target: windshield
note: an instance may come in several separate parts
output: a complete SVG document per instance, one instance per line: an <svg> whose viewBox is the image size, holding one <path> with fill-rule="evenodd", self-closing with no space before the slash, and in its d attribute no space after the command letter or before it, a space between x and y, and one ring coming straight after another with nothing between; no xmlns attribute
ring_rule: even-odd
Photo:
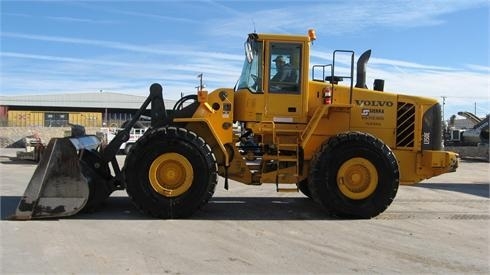
<svg viewBox="0 0 490 275"><path fill-rule="evenodd" d="M252 92L262 92L262 82L261 78L262 72L262 42L255 42L252 44L246 43L245 46L246 47L245 54L246 56L242 70L240 78L236 87L236 89L248 89Z"/></svg>

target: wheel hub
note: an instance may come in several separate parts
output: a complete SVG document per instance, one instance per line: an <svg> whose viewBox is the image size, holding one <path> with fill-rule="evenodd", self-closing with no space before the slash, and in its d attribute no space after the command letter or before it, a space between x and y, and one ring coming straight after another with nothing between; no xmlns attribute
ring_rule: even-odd
<svg viewBox="0 0 490 275"><path fill-rule="evenodd" d="M342 194L351 199L356 200L364 199L371 195L376 189L378 182L378 173L374 165L368 160L364 158L352 158L341 165L337 175L337 184Z"/></svg>
<svg viewBox="0 0 490 275"><path fill-rule="evenodd" d="M165 153L156 158L152 163L149 170L149 180L152 187L157 193L167 197L176 197L186 192L192 184L193 178L193 171L191 163L182 155L175 153Z"/></svg>

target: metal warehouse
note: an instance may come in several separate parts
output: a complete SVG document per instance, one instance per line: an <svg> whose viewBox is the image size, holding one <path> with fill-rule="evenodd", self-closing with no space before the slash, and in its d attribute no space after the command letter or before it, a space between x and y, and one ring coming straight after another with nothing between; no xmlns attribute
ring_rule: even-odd
<svg viewBox="0 0 490 275"><path fill-rule="evenodd" d="M147 96L141 96L118 93L104 92L97 93L87 93L32 95L6 96L0 96L0 120L1 126L22 127L64 127L70 124L77 124L89 127L100 127L107 126L118 127L125 121L131 118L145 100ZM173 100L165 100L165 106L173 106L176 102Z"/></svg>

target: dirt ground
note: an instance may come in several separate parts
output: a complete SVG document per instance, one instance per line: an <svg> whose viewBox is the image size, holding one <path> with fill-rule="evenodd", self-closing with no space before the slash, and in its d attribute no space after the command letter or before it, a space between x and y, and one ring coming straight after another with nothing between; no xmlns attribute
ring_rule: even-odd
<svg viewBox="0 0 490 275"><path fill-rule="evenodd" d="M60 273L145 274L149 273L172 274L203 274L266 273L272 274L381 273L420 273L461 274L490 273L490 198L489 193L490 163L474 161L462 161L457 172L433 178L415 186L401 186L394 202L383 214L371 220L340 220L329 217L314 203L300 193L275 193L275 186L247 186L231 181L229 191L224 190L222 178L212 200L189 220L159 220L150 218L137 212L123 190L117 192L107 200L105 207L98 212L62 219L27 221L12 221L7 219L14 211L35 168L33 162L12 160L16 150L0 149L1 234L0 274L23 273Z"/></svg>

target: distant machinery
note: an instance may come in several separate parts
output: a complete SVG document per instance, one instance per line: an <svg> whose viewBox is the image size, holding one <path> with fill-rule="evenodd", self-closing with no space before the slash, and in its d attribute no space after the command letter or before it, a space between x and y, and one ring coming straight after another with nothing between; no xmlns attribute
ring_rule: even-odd
<svg viewBox="0 0 490 275"><path fill-rule="evenodd" d="M472 113L468 112L458 112L458 115L465 117L468 120L475 125L471 128L467 129L459 129L454 126L455 115L452 116L445 132L445 145L460 146L475 146L481 143L488 144L489 140L489 114L483 120Z"/></svg>
<svg viewBox="0 0 490 275"><path fill-rule="evenodd" d="M457 152L461 158L482 158L490 162L489 151L489 121L490 115L488 115L483 119L478 117L472 113L468 112L458 112L458 115L465 117L468 121L472 123L474 127L468 128L459 128L455 127L455 123L456 115L451 116L451 118L444 132L444 143L447 150Z"/></svg>

